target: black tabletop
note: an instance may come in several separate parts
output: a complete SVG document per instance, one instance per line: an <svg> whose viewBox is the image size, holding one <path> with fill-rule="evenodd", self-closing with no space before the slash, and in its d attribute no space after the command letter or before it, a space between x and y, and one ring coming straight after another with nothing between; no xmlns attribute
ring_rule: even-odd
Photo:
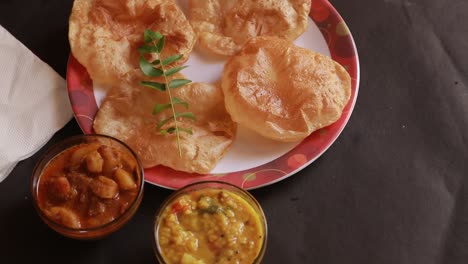
<svg viewBox="0 0 468 264"><path fill-rule="evenodd" d="M361 71L361 83L355 111L340 137L324 155L305 169L284 181L251 192L259 201L265 210L269 227L268 246L264 263L370 263L395 264L468 263L468 22L468 0L331 0L333 4L346 21L354 37L360 55ZM34 210L29 189L30 176L36 162L47 147L67 137L82 133L73 119L51 139L49 143L32 157L20 162L6 180L0 184L0 263L152 263L156 261L152 248L152 221L158 206L172 192L147 184L142 204L135 216L125 227L104 240L83 242L72 240L56 234L41 221ZM65 78L69 46L67 37L68 23L72 0L0 0L0 24Z"/></svg>

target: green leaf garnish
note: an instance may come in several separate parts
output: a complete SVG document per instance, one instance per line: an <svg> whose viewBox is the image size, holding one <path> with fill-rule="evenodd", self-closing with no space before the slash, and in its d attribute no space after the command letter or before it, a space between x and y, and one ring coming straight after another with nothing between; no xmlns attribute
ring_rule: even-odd
<svg viewBox="0 0 468 264"><path fill-rule="evenodd" d="M164 71L158 68L154 68L152 64L147 61L143 56L140 56L140 68L143 72L146 75L152 77L159 77L163 75L164 73Z"/></svg>
<svg viewBox="0 0 468 264"><path fill-rule="evenodd" d="M145 45L140 47L139 46L138 50L140 54L144 54L157 52L157 48L155 46L151 46Z"/></svg>
<svg viewBox="0 0 468 264"><path fill-rule="evenodd" d="M189 66L182 66L180 67L175 67L170 69L165 72L166 77L167 76L170 76L188 67Z"/></svg>
<svg viewBox="0 0 468 264"><path fill-rule="evenodd" d="M173 97L172 99L172 103L175 104L180 104L184 106L184 107L188 109L189 107L188 103L176 97Z"/></svg>
<svg viewBox="0 0 468 264"><path fill-rule="evenodd" d="M167 58L163 60L163 65L165 66L177 61L181 59L184 56L181 54L176 54L178 55L174 55Z"/></svg>
<svg viewBox="0 0 468 264"><path fill-rule="evenodd" d="M145 43L148 43L159 40L160 39L163 37L159 32L155 32L151 30L148 29L144 31L144 39Z"/></svg>
<svg viewBox="0 0 468 264"><path fill-rule="evenodd" d="M173 97L171 93L171 89L166 89L166 87L177 88L182 86L191 82L190 80L182 79L174 79L169 81L168 77L187 67L185 66L179 66L166 70L165 66L169 65L183 58L182 54L173 55L164 59L160 57L164 48L166 39L162 34L148 29L144 31L144 37L145 45L138 48L140 54L140 68L145 75L151 77L164 77L164 83L160 83L155 81L142 81L141 85L164 92L167 92L170 102L166 104L155 104L153 110L153 115L157 115L166 110L171 110L172 116L158 122L157 127L162 135L176 134L177 144L179 152L179 156L182 156L182 152L180 142L180 132L184 132L192 135L193 133L192 128L187 128L179 127L178 122L178 118L184 118L196 120L194 114L190 112L177 113L175 109L175 105L181 105L188 109L189 107L188 103L183 101L177 97ZM157 59L151 62L145 59L144 54L149 54L153 53L157 55ZM173 119L174 125L164 129L162 127Z"/></svg>
<svg viewBox="0 0 468 264"><path fill-rule="evenodd" d="M167 129L161 129L160 132L162 135L173 134L176 130L176 128L175 127L171 127ZM193 135L192 129L190 128L183 128L179 127L178 130L178 131L187 133L191 135Z"/></svg>
<svg viewBox="0 0 468 264"><path fill-rule="evenodd" d="M169 87L172 88L176 88L180 87L184 85L192 82L191 80L183 79L174 79L170 81Z"/></svg>
<svg viewBox="0 0 468 264"><path fill-rule="evenodd" d="M162 128L165 124L172 120L177 120L177 118L181 117L190 119L195 120L197 120L192 112L184 112L182 113L176 113L175 115L165 119L158 122L157 127L158 129ZM178 131L179 128L176 127Z"/></svg>
<svg viewBox="0 0 468 264"><path fill-rule="evenodd" d="M177 113L176 116L177 117L182 117L194 120L196 120L196 119L195 115L191 112L185 112L181 113Z"/></svg>
<svg viewBox="0 0 468 264"><path fill-rule="evenodd" d="M161 83L149 81L141 81L140 84L146 87L147 87L161 91L166 91L166 85Z"/></svg>
<svg viewBox="0 0 468 264"><path fill-rule="evenodd" d="M155 104L154 108L153 109L153 115L157 115L158 114L164 110L168 109L172 107L172 104L168 103L169 104ZM188 103L183 101L180 99L174 96L172 100L173 104L178 104L182 105L186 108L187 108L189 107Z"/></svg>
<svg viewBox="0 0 468 264"><path fill-rule="evenodd" d="M176 128L175 127L171 127L167 129L164 129L160 130L160 133L164 135L169 134L173 134L176 130Z"/></svg>
<svg viewBox="0 0 468 264"><path fill-rule="evenodd" d="M158 41L156 45L157 51L159 53L161 53L164 47L165 43L165 38L163 35L162 38Z"/></svg>
<svg viewBox="0 0 468 264"><path fill-rule="evenodd" d="M174 117L172 116L170 117L165 119L158 122L157 127L159 129L163 128L161 127L163 126L170 121L174 119Z"/></svg>
<svg viewBox="0 0 468 264"><path fill-rule="evenodd" d="M163 111L163 110L171 108L171 104L155 104L153 110L152 114L155 115L156 115Z"/></svg>

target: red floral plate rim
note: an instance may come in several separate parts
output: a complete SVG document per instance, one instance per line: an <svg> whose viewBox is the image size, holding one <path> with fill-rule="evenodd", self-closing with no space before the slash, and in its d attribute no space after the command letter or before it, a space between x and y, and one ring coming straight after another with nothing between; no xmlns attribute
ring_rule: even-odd
<svg viewBox="0 0 468 264"><path fill-rule="evenodd" d="M352 78L352 92L350 101L345 108L341 117L337 122L313 133L289 152L272 161L251 169L223 174L210 174L202 175L185 173L162 166L145 169L145 181L158 186L170 189L177 189L194 182L210 180L224 181L241 187L248 190L266 186L282 180L298 172L319 158L336 140L346 125L351 115L355 105L359 88L360 71L357 50L351 34L342 18L332 5L326 0L313 0L310 16L320 30L327 43L332 58L346 68ZM98 109L94 95L92 82L86 70L71 54L67 68L67 83L70 102L76 119L83 132L87 134L93 133L92 124Z"/></svg>

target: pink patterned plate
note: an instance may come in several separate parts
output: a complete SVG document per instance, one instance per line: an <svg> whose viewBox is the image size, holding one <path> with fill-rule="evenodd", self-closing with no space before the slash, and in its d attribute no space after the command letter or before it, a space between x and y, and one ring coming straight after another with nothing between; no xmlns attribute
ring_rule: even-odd
<svg viewBox="0 0 468 264"><path fill-rule="evenodd" d="M252 133L242 127L238 128L238 134L231 149L210 174L204 175L190 174L173 170L163 166L157 166L145 170L145 178L148 183L171 189L177 189L191 183L203 180L218 180L228 182L247 189L253 189L275 183L292 175L313 162L329 148L341 133L350 117L357 98L359 82L359 62L356 48L352 37L346 25L334 7L326 0L313 0L308 30L299 38L295 41L296 45L304 47L330 56L346 68L351 76L352 80L352 93L351 98L340 119L332 125L315 132L298 144L282 143L270 141ZM100 104L106 93L105 89L94 85L86 70L74 57L70 56L67 72L67 82L70 101L77 121L84 133L93 133L92 124ZM191 66L182 72L190 79L194 81L214 82L220 78L223 67L224 61L213 59L194 51L186 65ZM179 3L184 10L188 2L180 0Z"/></svg>

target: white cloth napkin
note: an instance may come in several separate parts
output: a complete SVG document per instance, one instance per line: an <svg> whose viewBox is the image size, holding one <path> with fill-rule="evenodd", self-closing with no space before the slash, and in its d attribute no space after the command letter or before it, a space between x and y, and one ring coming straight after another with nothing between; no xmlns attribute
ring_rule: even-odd
<svg viewBox="0 0 468 264"><path fill-rule="evenodd" d="M0 182L5 179L18 162L32 155L38 150L52 137L54 133L65 125L73 117L67 94L65 81L49 66L37 57L6 30L0 25Z"/></svg>

